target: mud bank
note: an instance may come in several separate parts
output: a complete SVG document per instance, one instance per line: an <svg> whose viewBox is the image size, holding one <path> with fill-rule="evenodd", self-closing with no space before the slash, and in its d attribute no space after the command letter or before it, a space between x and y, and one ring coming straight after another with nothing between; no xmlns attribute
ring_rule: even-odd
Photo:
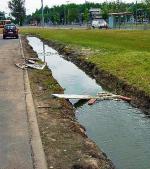
<svg viewBox="0 0 150 169"><path fill-rule="evenodd" d="M43 145L48 165L48 168L63 169L113 169L115 168L111 161L107 157L96 145L93 141L88 138L86 134L85 128L78 123L75 118L75 113L73 107L65 100L55 99L51 97L51 93L63 93L63 89L61 87L53 77L51 72L47 67L42 71L30 69L28 70L31 87L34 100L40 132ZM37 57L36 53L32 49L28 44L28 43L24 36L22 39L23 43L23 46L26 58L33 57Z"/></svg>
<svg viewBox="0 0 150 169"><path fill-rule="evenodd" d="M142 109L145 114L150 114L150 97L148 94L141 90L133 86L113 75L109 73L109 72L99 68L94 64L90 62L86 59L86 52L78 49L75 49L71 47L64 44L53 41L47 41L43 39L41 39L50 46L52 47L65 57L65 59L71 61L93 78L96 79L97 83L99 83L102 87L115 93L120 94L131 97L132 99L131 104L135 107Z"/></svg>

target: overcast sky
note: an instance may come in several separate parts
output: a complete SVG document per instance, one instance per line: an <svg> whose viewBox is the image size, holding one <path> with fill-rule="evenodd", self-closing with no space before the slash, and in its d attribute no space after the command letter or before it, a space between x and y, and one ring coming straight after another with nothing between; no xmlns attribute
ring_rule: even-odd
<svg viewBox="0 0 150 169"><path fill-rule="evenodd" d="M44 1L44 5L49 5L47 6L51 7L55 5L58 5L70 3L85 3L85 0L42 0ZM40 8L41 4L41 0L26 0L26 6L27 14L31 14L33 12L37 9ZM8 7L8 1L10 0L0 0L0 11L2 11L9 12ZM104 0L86 0L89 2L104 2ZM135 0L121 0L124 2L133 2L137 0ZM109 1L114 1L112 0L106 0Z"/></svg>

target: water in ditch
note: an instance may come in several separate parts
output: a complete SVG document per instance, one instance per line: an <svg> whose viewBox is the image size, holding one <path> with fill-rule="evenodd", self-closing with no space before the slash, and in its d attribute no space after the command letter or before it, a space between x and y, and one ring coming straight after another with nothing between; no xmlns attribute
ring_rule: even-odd
<svg viewBox="0 0 150 169"><path fill-rule="evenodd" d="M145 116L139 109L133 107L127 103L123 101L101 101L92 106L85 104L77 108L76 117L80 123L86 127L87 133L90 138L95 141L98 146L102 149L113 162L117 169L149 169L150 167L150 119ZM65 93L70 94L89 94L94 95L98 93L103 91L102 87L96 83L96 81L91 78L87 75L75 65L71 62L67 61L53 49L44 44L41 40L35 37L28 37L29 44L32 46L34 51L37 52L39 58L43 60L45 59L48 65L52 72L54 77L63 88L65 88Z"/></svg>

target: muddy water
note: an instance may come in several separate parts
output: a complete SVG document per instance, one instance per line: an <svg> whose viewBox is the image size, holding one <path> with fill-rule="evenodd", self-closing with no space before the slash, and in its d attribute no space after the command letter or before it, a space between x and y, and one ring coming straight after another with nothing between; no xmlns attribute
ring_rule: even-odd
<svg viewBox="0 0 150 169"><path fill-rule="evenodd" d="M77 108L76 116L79 122L86 127L88 136L93 139L96 143L107 155L111 159L115 165L117 169L150 169L150 119L145 116L139 109L134 108L127 103L122 101L121 102L113 101L104 101L98 102L92 106L85 104ZM65 93L74 94L90 94L94 95L103 90L101 86L97 84L97 83L71 62L67 61L54 50L46 45L42 45L44 44L38 38L32 37L28 37L29 43L38 54L39 58L43 60L45 59L49 67L52 71L54 77L65 90ZM74 101L71 102L75 103Z"/></svg>

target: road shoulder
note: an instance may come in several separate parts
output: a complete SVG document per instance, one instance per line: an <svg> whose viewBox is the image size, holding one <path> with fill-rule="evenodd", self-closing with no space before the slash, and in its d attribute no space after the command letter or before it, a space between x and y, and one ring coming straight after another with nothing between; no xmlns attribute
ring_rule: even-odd
<svg viewBox="0 0 150 169"><path fill-rule="evenodd" d="M35 169L47 169L47 164L45 159L45 155L44 153L42 144L40 135L38 126L37 121L34 105L34 104L31 91L29 79L28 75L28 71L26 70L24 70L24 80L25 92L26 96L25 98L26 102L26 106L27 110L29 123L30 129L30 138L32 149L33 165ZM25 59L22 43L21 37L20 39L20 48L22 56Z"/></svg>

